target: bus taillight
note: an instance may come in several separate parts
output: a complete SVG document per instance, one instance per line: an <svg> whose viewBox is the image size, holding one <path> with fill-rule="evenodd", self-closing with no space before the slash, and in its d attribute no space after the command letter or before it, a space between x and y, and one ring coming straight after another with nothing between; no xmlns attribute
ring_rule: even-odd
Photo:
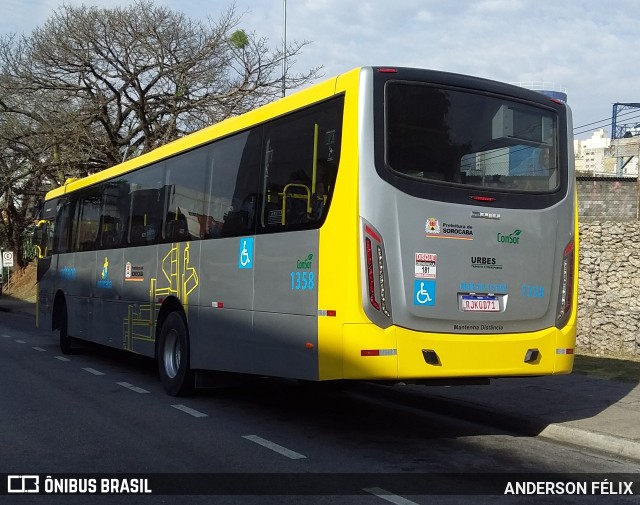
<svg viewBox="0 0 640 505"><path fill-rule="evenodd" d="M574 253L575 249L573 239L564 250L563 259L560 292L557 315L557 325L563 325L570 313L572 301L574 277Z"/></svg>
<svg viewBox="0 0 640 505"><path fill-rule="evenodd" d="M386 264L384 251L384 247L381 236L372 226L366 224L364 228L365 234L365 253L367 277L367 293L369 302L372 308L383 314L388 318L391 318L388 285L388 277L386 271Z"/></svg>
<svg viewBox="0 0 640 505"><path fill-rule="evenodd" d="M375 293L375 285L372 252L372 246L370 238L366 238L366 254L367 264L368 286L369 300L371 304L376 310L380 311L380 306L376 300Z"/></svg>

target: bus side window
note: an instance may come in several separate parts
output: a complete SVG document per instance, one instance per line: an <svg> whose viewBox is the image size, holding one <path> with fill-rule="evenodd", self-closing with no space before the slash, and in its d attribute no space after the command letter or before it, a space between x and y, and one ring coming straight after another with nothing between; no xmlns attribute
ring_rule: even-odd
<svg viewBox="0 0 640 505"><path fill-rule="evenodd" d="M119 220L110 216L102 215L100 219L100 228L98 238L98 248L103 249L116 248L119 244L119 230L122 228Z"/></svg>
<svg viewBox="0 0 640 505"><path fill-rule="evenodd" d="M203 228L205 222L204 213L205 204L208 198L206 187L206 175L208 154L207 149L197 149L172 158L166 162L166 170L164 188L167 201L164 222L163 238L165 242L175 242L200 239L204 235Z"/></svg>
<svg viewBox="0 0 640 505"><path fill-rule="evenodd" d="M124 241L124 227L127 217L129 206L129 186L126 178L118 178L107 182L102 187L102 202L97 249L104 249L116 248L122 246Z"/></svg>
<svg viewBox="0 0 640 505"><path fill-rule="evenodd" d="M96 249L99 227L100 211L102 196L100 191L96 188L92 188L79 193L78 206L76 214L77 222L76 233L73 251L91 251Z"/></svg>
<svg viewBox="0 0 640 505"><path fill-rule="evenodd" d="M205 224L204 237L211 238L237 236L254 233L258 199L260 155L263 127L256 127L213 143L210 148L211 172L208 204L204 218Z"/></svg>
<svg viewBox="0 0 640 505"><path fill-rule="evenodd" d="M36 249L38 258L45 258L51 256L51 250L53 234L53 221L45 220L39 221L34 229L32 243Z"/></svg>
<svg viewBox="0 0 640 505"><path fill-rule="evenodd" d="M74 224L74 220L75 198L70 196L60 200L58 205L56 222L54 227L53 248L53 253L66 253L71 251L71 240Z"/></svg>
<svg viewBox="0 0 640 505"><path fill-rule="evenodd" d="M275 232L290 229L311 229L319 226L327 212L331 194L336 179L340 153L340 145L343 104L343 97L339 97L294 113L265 125L265 147L263 153L263 189L260 225L265 231Z"/></svg>

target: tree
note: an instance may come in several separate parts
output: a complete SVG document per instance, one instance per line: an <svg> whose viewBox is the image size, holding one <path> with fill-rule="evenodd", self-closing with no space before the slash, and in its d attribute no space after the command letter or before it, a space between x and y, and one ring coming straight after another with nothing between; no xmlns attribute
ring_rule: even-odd
<svg viewBox="0 0 640 505"><path fill-rule="evenodd" d="M23 37L7 36L0 38L0 205L7 213L12 204L26 219L29 214L23 207L30 198L18 197L7 188L20 172L22 191L42 191L62 183L66 177L79 177L107 168L205 126L242 113L279 97L282 89L280 70L283 56L290 62L309 42L293 42L283 51L270 49L266 40L239 28L241 17L232 5L216 20L199 21L188 18L182 13L154 5L150 0L140 0L131 6L108 8L63 5L40 27ZM302 73L285 75L286 88L296 88L319 76L320 66ZM12 225L15 216L4 219L5 234Z"/></svg>

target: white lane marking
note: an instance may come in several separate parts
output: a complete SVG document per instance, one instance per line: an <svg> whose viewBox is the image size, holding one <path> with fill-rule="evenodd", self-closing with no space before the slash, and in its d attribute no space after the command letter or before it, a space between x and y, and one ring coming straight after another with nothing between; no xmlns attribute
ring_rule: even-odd
<svg viewBox="0 0 640 505"><path fill-rule="evenodd" d="M91 368L84 368L82 369L94 375L101 376L101 375L105 375L104 373L98 370Z"/></svg>
<svg viewBox="0 0 640 505"><path fill-rule="evenodd" d="M208 415L206 414L181 404L175 404L177 405L172 405L172 407L184 412L194 417L200 418L201 417L208 417Z"/></svg>
<svg viewBox="0 0 640 505"><path fill-rule="evenodd" d="M15 340L15 342L21 344L25 344L26 342L22 340Z"/></svg>
<svg viewBox="0 0 640 505"><path fill-rule="evenodd" d="M12 337L11 335L3 334L2 337L5 338L12 338Z"/></svg>
<svg viewBox="0 0 640 505"><path fill-rule="evenodd" d="M117 384L128 389L141 394L149 393L150 392L146 390L130 384L125 382L118 382Z"/></svg>
<svg viewBox="0 0 640 505"><path fill-rule="evenodd" d="M55 356L55 359L57 359L64 362L68 362L71 361L70 359L63 356Z"/></svg>
<svg viewBox="0 0 640 505"><path fill-rule="evenodd" d="M241 438L244 438L267 448L287 457L291 459L306 459L306 456L303 455L267 440L258 436L254 435L246 435Z"/></svg>
<svg viewBox="0 0 640 505"><path fill-rule="evenodd" d="M364 488L363 491L367 492L396 505L417 505L417 503L397 495L391 493L381 488L375 487L373 488Z"/></svg>
<svg viewBox="0 0 640 505"><path fill-rule="evenodd" d="M35 350L42 352L46 352L46 349L39 347L31 347Z"/></svg>

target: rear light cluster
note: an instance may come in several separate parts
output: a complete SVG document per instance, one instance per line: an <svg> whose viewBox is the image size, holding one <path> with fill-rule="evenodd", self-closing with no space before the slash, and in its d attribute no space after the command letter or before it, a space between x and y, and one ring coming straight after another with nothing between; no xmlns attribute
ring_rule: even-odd
<svg viewBox="0 0 640 505"><path fill-rule="evenodd" d="M366 246L367 264L368 284L368 288L369 300L371 304L376 310L380 310L380 306L376 300L375 291L375 282L373 269L372 248L371 240L369 238L365 238Z"/></svg>
<svg viewBox="0 0 640 505"><path fill-rule="evenodd" d="M367 224L365 227L365 254L367 278L367 293L370 306L390 319L391 317L390 305L384 248L380 234Z"/></svg>
<svg viewBox="0 0 640 505"><path fill-rule="evenodd" d="M563 257L561 281L560 292L557 315L557 325L564 324L568 318L571 312L574 278L574 256L575 252L574 241L572 240L567 246L564 251Z"/></svg>
<svg viewBox="0 0 640 505"><path fill-rule="evenodd" d="M383 255L381 247L377 245L377 253L378 265L379 279L381 302L381 310L386 316L390 318L391 316L386 304L385 273Z"/></svg>

